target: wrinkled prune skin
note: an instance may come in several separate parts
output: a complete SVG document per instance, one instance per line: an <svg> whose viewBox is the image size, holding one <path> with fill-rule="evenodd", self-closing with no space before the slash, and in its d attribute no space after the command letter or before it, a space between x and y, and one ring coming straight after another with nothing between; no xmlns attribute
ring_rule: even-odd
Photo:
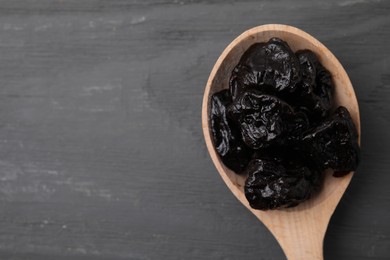
<svg viewBox="0 0 390 260"><path fill-rule="evenodd" d="M277 209L295 206L310 197L321 187L324 169L333 168L335 177L341 177L356 169L360 159L357 130L346 107L339 107L331 114L334 88L330 72L322 65L315 54L309 50L303 50L293 53L285 41L272 37L268 42L254 44L248 48L232 72L229 83L229 88L212 95L210 121L214 145L223 163L237 174L244 174L248 176L244 187L245 195L252 208L263 210Z"/></svg>
<svg viewBox="0 0 390 260"><path fill-rule="evenodd" d="M294 113L294 117L289 120L285 122L287 124L285 126L287 130L286 132L288 133L286 137L285 138L285 143L283 143L287 146L294 146L301 141L303 134L310 126L308 118L305 113L304 113L300 111Z"/></svg>
<svg viewBox="0 0 390 260"><path fill-rule="evenodd" d="M308 167L304 166L301 163L289 161L287 167L279 162L282 160L279 158L255 159L251 161L247 168L248 177L245 184L245 195L251 207L255 209L264 210L268 210L296 206L301 202L308 199L320 186L320 174L316 171L311 171Z"/></svg>
<svg viewBox="0 0 390 260"><path fill-rule="evenodd" d="M299 133L303 130L307 129L308 123L306 118L303 113L299 116L296 115L292 107L280 99L274 96L263 94L259 91L254 89L248 89L239 96L233 102L228 108L229 114L233 119L237 121L241 129L242 138L246 145L253 149L265 148L274 145L280 145L284 144L289 136L291 139L298 138ZM295 133L290 135L289 133Z"/></svg>
<svg viewBox="0 0 390 260"><path fill-rule="evenodd" d="M296 53L300 63L301 80L298 86L292 95L286 96L286 99L300 110L306 113L311 121L318 122L322 120L328 116L332 105L332 98L333 84L330 73L322 66L313 52L309 50L303 50Z"/></svg>
<svg viewBox="0 0 390 260"><path fill-rule="evenodd" d="M211 112L210 119L213 141L217 152L226 166L237 173L241 173L247 166L250 160L251 152L249 148L245 146L240 137L240 132L237 127L227 116L227 106L231 104L231 98L228 90L223 90L213 95L211 99Z"/></svg>
<svg viewBox="0 0 390 260"><path fill-rule="evenodd" d="M257 149L270 146L271 144L282 143L282 137L285 131L284 122L284 118L291 117L293 113L292 109L289 105L273 96L261 94L261 92L254 90L249 90L241 94L229 107L229 114L239 123L243 140L250 148Z"/></svg>
<svg viewBox="0 0 390 260"><path fill-rule="evenodd" d="M351 171L357 170L356 169L360 159L360 149L358 143L358 137L357 130L346 107L340 106L336 110L332 116L313 129L309 130L302 139L302 144L308 156L312 160L314 160L320 169L324 169L331 168L335 170L334 176L339 177L343 176Z"/></svg>
<svg viewBox="0 0 390 260"><path fill-rule="evenodd" d="M271 38L267 43L255 43L243 54L237 66L233 70L230 80L230 90L233 100L239 96L243 91L249 88L254 88L266 94L274 94L278 92L286 93L290 93L294 91L300 79L300 71L299 60L289 47L287 43L277 38Z"/></svg>

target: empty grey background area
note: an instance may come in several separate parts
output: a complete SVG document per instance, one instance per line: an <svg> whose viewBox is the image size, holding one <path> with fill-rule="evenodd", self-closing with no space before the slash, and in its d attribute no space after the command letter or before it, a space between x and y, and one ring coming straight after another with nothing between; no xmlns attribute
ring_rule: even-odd
<svg viewBox="0 0 390 260"><path fill-rule="evenodd" d="M339 59L349 74L359 100L362 124L362 162L331 221L324 243L325 259L390 259L390 253L390 145L390 2L376 0L308 1L182 1L178 0L82 1L30 1L10 0L0 2L0 259L24 260L75 259L119 260L176 259L284 259L282 251L267 229L235 199L223 182L212 163L205 146L201 128L201 104L205 83L218 56L231 41L246 29L268 23L290 24L306 31L324 43Z"/></svg>

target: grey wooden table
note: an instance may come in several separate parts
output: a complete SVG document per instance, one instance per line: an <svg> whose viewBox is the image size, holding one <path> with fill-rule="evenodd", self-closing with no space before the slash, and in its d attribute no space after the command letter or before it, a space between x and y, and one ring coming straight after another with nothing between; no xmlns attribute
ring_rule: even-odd
<svg viewBox="0 0 390 260"><path fill-rule="evenodd" d="M376 0L310 1L170 1L166 0L96 1L19 1L0 1L0 259L50 260L55 259L99 259L283 259L282 251L268 231L230 193L216 171L207 153L203 139L200 120L202 93L211 68L219 55L231 40L248 28L267 23L282 23L296 26L314 35L334 52L349 73L360 103L362 126L362 162L347 192L331 221L325 241L325 259L390 259L390 157L390 2Z"/></svg>

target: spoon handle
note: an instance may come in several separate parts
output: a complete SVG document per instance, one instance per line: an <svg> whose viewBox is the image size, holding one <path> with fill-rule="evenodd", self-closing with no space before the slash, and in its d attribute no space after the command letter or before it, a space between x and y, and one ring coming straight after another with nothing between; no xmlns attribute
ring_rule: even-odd
<svg viewBox="0 0 390 260"><path fill-rule="evenodd" d="M274 228L273 232L275 237L278 241L282 248L288 260L323 260L323 242L326 229L326 225L325 228L320 221L316 226L314 223L309 223L314 221L307 220L308 225L291 225L288 229L284 229L283 232L278 232Z"/></svg>
<svg viewBox="0 0 390 260"><path fill-rule="evenodd" d="M314 239L307 237L295 242L287 247L282 247L285 254L288 260L323 260L323 249L322 242L316 241L315 237Z"/></svg>

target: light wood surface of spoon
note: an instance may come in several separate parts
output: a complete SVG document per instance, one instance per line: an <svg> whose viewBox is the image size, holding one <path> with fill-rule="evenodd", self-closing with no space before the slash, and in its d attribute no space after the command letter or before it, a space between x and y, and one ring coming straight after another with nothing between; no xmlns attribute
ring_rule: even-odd
<svg viewBox="0 0 390 260"><path fill-rule="evenodd" d="M251 209L245 197L244 190L245 176L239 176L224 166L217 154L212 141L208 116L210 107L209 102L212 94L228 87L229 78L232 71L247 48L254 43L267 41L273 37L277 37L287 42L293 51L308 49L316 53L320 61L331 73L335 87L334 98L336 106L343 105L348 109L357 128L360 142L360 122L358 104L350 79L342 66L332 53L316 39L299 29L286 25L270 24L253 28L245 32L235 39L223 52L214 66L208 80L205 90L202 108L202 126L208 151L218 171L228 187L241 202L246 207L268 228L277 240L289 260L308 260L323 259L323 241L329 221L337 205L349 184L354 173L351 173L341 178L332 177L331 170L326 173L322 190L314 197L296 207L282 210L263 211Z"/></svg>

